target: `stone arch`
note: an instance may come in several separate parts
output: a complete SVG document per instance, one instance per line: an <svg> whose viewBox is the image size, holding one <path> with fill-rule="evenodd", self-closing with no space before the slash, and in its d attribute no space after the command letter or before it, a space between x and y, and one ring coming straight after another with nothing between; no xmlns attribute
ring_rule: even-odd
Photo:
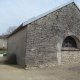
<svg viewBox="0 0 80 80"><path fill-rule="evenodd" d="M76 56L76 54L78 55L80 55L80 40L79 40L78 36L75 36L75 35L65 35L62 39L60 39L60 41L57 43L57 60L58 60L58 65L64 64L62 63L62 56L64 54L64 58L66 54L63 53L63 51L65 51L65 52L71 52L71 51L74 52L74 54L71 55L75 55L73 57L75 57L76 56L76 58L75 59L77 58L77 59L79 59L79 60L77 60L78 63L80 60L79 58L80 58L80 56ZM69 36L72 37L75 41L77 46L76 48L71 49L70 48L66 50L65 49L64 50L62 49L62 44L63 44L63 42ZM73 62L76 61L73 59ZM69 55L69 57L72 57ZM64 62L66 62L65 60ZM75 54L75 53L77 53ZM62 54L63 53L63 54ZM71 53L70 53L71 54ZM67 55L68 56L68 55ZM77 58L78 57L78 58Z"/></svg>
<svg viewBox="0 0 80 80"><path fill-rule="evenodd" d="M62 47L72 47L77 48L77 45L75 40L73 40L75 39L70 36L69 36L65 38L63 42Z"/></svg>
<svg viewBox="0 0 80 80"><path fill-rule="evenodd" d="M71 46L68 46L68 48L66 47L64 48L62 44L61 55L61 64L71 63L75 63L80 62L80 55L79 57L80 53L80 41L79 40L76 36L70 35L66 37L65 37L62 43L63 45L63 43L67 38L71 38L73 41L75 45Z"/></svg>
<svg viewBox="0 0 80 80"><path fill-rule="evenodd" d="M74 36L70 36L76 41L77 47L79 50L80 48L80 42L78 38Z"/></svg>
<svg viewBox="0 0 80 80"><path fill-rule="evenodd" d="M77 46L74 47L80 49L80 41L79 40L76 36L72 35L68 35L70 36L66 36L62 41L62 45L61 43L62 47L61 48L63 47L63 43L66 38L70 37L74 40L74 44Z"/></svg>

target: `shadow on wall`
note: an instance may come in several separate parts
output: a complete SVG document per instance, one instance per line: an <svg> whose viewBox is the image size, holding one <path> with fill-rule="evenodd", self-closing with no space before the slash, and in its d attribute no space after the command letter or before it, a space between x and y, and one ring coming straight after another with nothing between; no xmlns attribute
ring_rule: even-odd
<svg viewBox="0 0 80 80"><path fill-rule="evenodd" d="M17 64L17 62L16 55L14 54L10 54L12 55L7 56L7 60L3 63L8 64L14 65L12 64Z"/></svg>

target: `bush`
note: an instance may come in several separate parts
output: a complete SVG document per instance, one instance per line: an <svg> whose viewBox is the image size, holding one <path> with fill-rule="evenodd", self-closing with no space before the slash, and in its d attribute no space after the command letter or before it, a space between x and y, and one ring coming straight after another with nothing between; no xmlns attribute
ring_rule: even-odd
<svg viewBox="0 0 80 80"><path fill-rule="evenodd" d="M10 54L12 55L7 56L7 60L4 62L7 64L17 64L17 62L16 55L14 54Z"/></svg>

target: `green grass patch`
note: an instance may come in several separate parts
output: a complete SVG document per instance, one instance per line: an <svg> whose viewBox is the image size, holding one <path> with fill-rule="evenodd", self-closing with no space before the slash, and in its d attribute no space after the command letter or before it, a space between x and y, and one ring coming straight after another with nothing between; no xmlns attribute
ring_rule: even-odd
<svg viewBox="0 0 80 80"><path fill-rule="evenodd" d="M5 51L0 51L0 54L3 54L4 52Z"/></svg>

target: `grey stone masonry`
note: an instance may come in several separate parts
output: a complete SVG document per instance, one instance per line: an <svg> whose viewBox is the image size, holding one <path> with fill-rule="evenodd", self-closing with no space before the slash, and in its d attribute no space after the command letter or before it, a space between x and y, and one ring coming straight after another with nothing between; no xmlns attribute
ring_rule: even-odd
<svg viewBox="0 0 80 80"><path fill-rule="evenodd" d="M61 62L61 64L67 64L76 63L80 63L80 51L62 51Z"/></svg>
<svg viewBox="0 0 80 80"><path fill-rule="evenodd" d="M58 64L56 63L61 61L59 60L58 60L61 55L60 56L61 52L62 43L65 38L66 37L70 35L70 36L73 35L77 37L78 39L80 35L79 33L80 25L79 27L80 23L80 14L78 8L74 5L76 4L72 3L60 9L55 11L50 14L49 14L38 20L33 22L27 26L27 39L26 54L26 62L27 66L38 66L44 64L51 63L51 65L56 64ZM60 44L58 48L57 46L58 42Z"/></svg>

